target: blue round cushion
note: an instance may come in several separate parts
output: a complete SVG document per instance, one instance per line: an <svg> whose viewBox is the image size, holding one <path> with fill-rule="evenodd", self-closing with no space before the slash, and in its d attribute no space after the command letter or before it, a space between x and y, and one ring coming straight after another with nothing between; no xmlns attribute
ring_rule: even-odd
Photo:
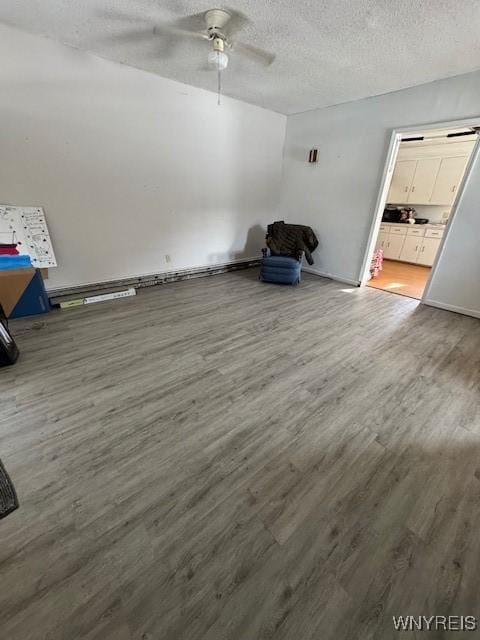
<svg viewBox="0 0 480 640"><path fill-rule="evenodd" d="M285 256L270 256L263 259L261 265L260 278L262 281L288 284L296 284L300 281L301 263L296 259Z"/></svg>

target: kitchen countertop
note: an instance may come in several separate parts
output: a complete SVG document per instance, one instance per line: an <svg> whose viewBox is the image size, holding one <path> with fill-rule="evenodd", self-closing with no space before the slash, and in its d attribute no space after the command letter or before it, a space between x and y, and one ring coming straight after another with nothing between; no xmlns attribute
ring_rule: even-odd
<svg viewBox="0 0 480 640"><path fill-rule="evenodd" d="M426 228L445 229L447 225L440 223L434 223L418 224L412 225L408 223L398 222L381 222L381 225L400 226L410 227L415 228Z"/></svg>

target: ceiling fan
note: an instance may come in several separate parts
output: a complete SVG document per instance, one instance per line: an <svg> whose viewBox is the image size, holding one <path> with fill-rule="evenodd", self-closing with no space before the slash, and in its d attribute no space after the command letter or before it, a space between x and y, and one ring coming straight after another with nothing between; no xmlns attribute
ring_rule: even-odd
<svg viewBox="0 0 480 640"><path fill-rule="evenodd" d="M240 12L229 9L216 9L209 10L204 13L184 17L179 19L175 22L156 25L153 30L153 34L163 37L168 41L168 51L172 51L178 42L178 38L186 37L192 39L203 40L211 46L207 56L208 68L215 70L217 74L218 105L220 104L221 86L221 74L227 67L229 60L229 52L239 53L264 66L268 66L275 60L275 55L255 46L240 42L235 39L235 34L251 21Z"/></svg>
<svg viewBox="0 0 480 640"><path fill-rule="evenodd" d="M236 34L251 21L241 12L228 8L220 9L216 8L204 12L178 18L173 22L157 24L147 30L137 28L113 34L112 39L116 41L126 41L143 40L148 37L154 36L160 36L163 43L162 57L167 57L172 55L182 38L186 38L199 42L204 41L207 54L208 69L217 71L218 95L218 104L220 104L221 84L221 74L228 65L230 52L250 58L253 62L268 66L274 61L275 55L256 46L237 41ZM116 9L114 13L110 10L101 14L111 19L131 22L132 16ZM106 41L103 36L102 43Z"/></svg>
<svg viewBox="0 0 480 640"><path fill-rule="evenodd" d="M250 21L240 12L229 9L211 9L200 15L189 16L180 20L181 25L192 21L197 28L199 24L199 18L203 18L204 27L199 30L195 28L182 28L173 24L167 24L155 27L154 33L162 35L186 37L206 40L211 46L207 58L208 66L217 71L217 86L218 102L220 106L221 84L221 74L227 67L229 60L228 51L237 52L246 56L258 63L268 66L274 61L275 55L255 46L236 41L233 35Z"/></svg>
<svg viewBox="0 0 480 640"><path fill-rule="evenodd" d="M239 52L266 66L270 65L275 60L275 55L257 47L236 41L231 36L250 21L238 11L219 9L211 9L203 14L204 28L200 30L180 28L174 24L167 24L155 27L154 32L160 34L184 36L192 38L203 39L212 44L211 49L208 55L208 62L214 69L222 71L227 67L229 59L226 50ZM183 18L181 22L188 23L189 19L196 19L198 24L199 15Z"/></svg>

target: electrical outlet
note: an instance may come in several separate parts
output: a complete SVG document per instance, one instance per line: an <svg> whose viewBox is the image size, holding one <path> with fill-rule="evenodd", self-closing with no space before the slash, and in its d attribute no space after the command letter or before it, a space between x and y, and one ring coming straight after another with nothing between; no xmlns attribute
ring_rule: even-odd
<svg viewBox="0 0 480 640"><path fill-rule="evenodd" d="M171 263L171 256L168 254L166 254L165 257L165 262L167 263Z"/></svg>

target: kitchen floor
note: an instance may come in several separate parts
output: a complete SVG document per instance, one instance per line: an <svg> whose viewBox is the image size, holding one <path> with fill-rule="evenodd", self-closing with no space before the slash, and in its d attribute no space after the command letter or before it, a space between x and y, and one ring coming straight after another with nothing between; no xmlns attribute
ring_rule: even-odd
<svg viewBox="0 0 480 640"><path fill-rule="evenodd" d="M368 286L405 296L417 299L421 299L424 290L431 271L431 267L424 266L390 260L384 260L382 270L377 277L374 277L369 281Z"/></svg>

